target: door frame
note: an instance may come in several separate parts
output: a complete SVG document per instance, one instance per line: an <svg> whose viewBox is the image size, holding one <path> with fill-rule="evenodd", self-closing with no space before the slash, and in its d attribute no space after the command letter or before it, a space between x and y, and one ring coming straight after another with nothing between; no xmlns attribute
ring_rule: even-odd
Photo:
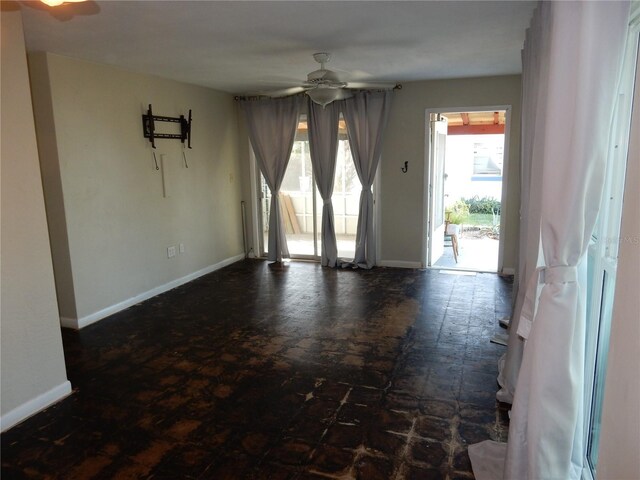
<svg viewBox="0 0 640 480"><path fill-rule="evenodd" d="M422 223L421 262L423 268L434 268L428 264L429 223L430 201L429 188L432 176L431 167L431 127L430 120L431 114L453 113L466 112L505 111L505 122L501 202L500 235L499 243L497 273L516 273L511 271L506 272L504 268L504 243L507 219L507 213L511 207L507 201L509 178L510 148L511 118L512 105L490 105L488 106L451 107L434 107L425 109L424 148L423 208Z"/></svg>
<svg viewBox="0 0 640 480"><path fill-rule="evenodd" d="M442 129L442 121L448 127L448 119L442 117L440 113L429 115L429 138L430 142L428 155L429 159L429 168L430 177L427 195L429 200L427 204L427 249L426 266L432 266L443 255L444 249L444 241L438 249L434 248L434 238L440 238L444 239L446 224L444 200L444 175L446 163L446 138L449 132L444 132L445 138L445 144L441 149L432 141L440 132L434 128L437 124ZM441 188L443 197L441 207L442 223L435 226L432 220L435 216L436 210L435 193ZM442 175L442 179L435 177L436 172ZM440 185L434 185L433 180L437 180ZM442 149L445 156L440 157ZM442 163L438 162L441 158ZM434 262L434 256L437 257Z"/></svg>

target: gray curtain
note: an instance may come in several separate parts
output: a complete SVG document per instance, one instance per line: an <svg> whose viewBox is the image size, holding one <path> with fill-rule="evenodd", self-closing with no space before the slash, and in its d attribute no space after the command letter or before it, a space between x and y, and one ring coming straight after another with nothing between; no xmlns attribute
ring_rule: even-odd
<svg viewBox="0 0 640 480"><path fill-rule="evenodd" d="M323 107L308 99L308 109L309 141L311 160L317 186L323 201L321 232L321 265L332 267L337 266L337 245L335 231L333 206L331 200L333 191L338 145L338 126L340 109L339 102L334 102Z"/></svg>
<svg viewBox="0 0 640 480"><path fill-rule="evenodd" d="M279 202L279 192L293 146L301 107L305 98L300 96L275 99L243 100L241 106L246 115L251 144L259 167L272 194L270 209L268 249L268 261L279 261L289 256Z"/></svg>
<svg viewBox="0 0 640 480"><path fill-rule="evenodd" d="M349 140L357 174L362 185L356 237L356 248L353 263L362 268L372 268L376 262L376 244L373 223L373 213L374 203L371 189L381 154L383 133L387 122L392 91L382 92L361 92L341 102L343 114L346 121Z"/></svg>

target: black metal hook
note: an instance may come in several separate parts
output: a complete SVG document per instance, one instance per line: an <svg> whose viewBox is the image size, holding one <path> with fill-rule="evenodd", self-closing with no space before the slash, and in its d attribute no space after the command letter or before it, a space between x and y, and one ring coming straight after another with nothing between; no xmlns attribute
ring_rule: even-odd
<svg viewBox="0 0 640 480"><path fill-rule="evenodd" d="M401 168L401 169L403 173L407 173L408 169L408 161L405 161L404 163L404 167Z"/></svg>

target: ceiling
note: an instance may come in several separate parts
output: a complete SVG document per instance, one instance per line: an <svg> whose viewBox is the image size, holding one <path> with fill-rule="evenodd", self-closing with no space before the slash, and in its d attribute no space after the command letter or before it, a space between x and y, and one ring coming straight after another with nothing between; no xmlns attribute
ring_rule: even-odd
<svg viewBox="0 0 640 480"><path fill-rule="evenodd" d="M66 4L53 10L37 2L15 2L23 12L26 42L28 51L46 51L239 94L265 91L299 85L309 72L318 68L312 57L315 52L326 51L333 55L327 68L337 71L343 81L381 82L406 82L435 79L514 74L521 72L520 51L536 2L524 1L327 1L258 1L90 1L83 4Z"/></svg>
<svg viewBox="0 0 640 480"><path fill-rule="evenodd" d="M447 117L449 127L450 126L463 126L471 125L475 126L480 125L505 125L505 117L506 113L505 109L500 111L484 111L462 112L452 112L442 113L443 116Z"/></svg>

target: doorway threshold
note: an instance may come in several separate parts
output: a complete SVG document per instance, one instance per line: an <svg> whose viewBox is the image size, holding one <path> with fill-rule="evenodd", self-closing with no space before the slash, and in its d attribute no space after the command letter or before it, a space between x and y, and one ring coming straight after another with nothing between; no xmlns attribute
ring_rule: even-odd
<svg viewBox="0 0 640 480"><path fill-rule="evenodd" d="M439 268L441 269L435 269L441 274L457 275L466 276L474 276L479 272L462 270L445 269Z"/></svg>

